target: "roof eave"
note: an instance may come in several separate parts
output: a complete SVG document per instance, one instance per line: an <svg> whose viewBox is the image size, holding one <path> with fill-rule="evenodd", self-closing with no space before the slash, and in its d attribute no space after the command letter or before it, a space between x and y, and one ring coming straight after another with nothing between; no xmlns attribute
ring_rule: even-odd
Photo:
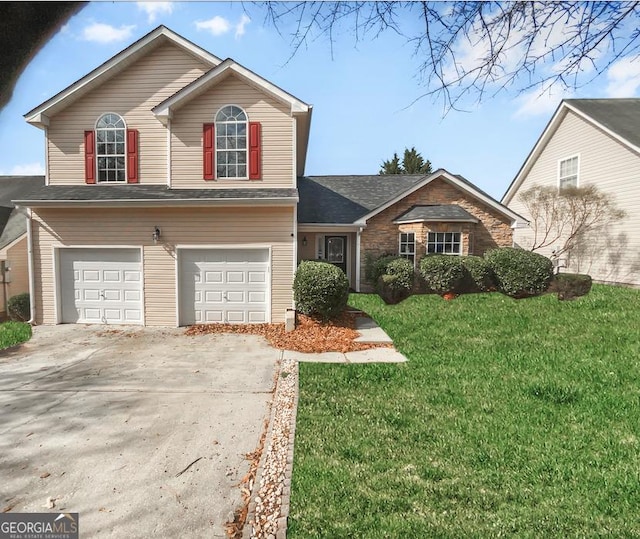
<svg viewBox="0 0 640 539"><path fill-rule="evenodd" d="M16 200L15 204L26 207L92 207L96 206L103 207L127 207L134 206L138 207L193 206L254 206L258 205L271 206L295 206L298 202L298 197L266 197L264 198L235 198L213 199L179 199L175 200L125 199L87 200Z"/></svg>
<svg viewBox="0 0 640 539"><path fill-rule="evenodd" d="M277 100L289 105L291 114L309 113L310 106L288 93L228 57L222 62L153 108L152 112L160 118L169 117L173 109L177 108L197 96L208 87L224 80L230 71L238 75L267 93Z"/></svg>
<svg viewBox="0 0 640 539"><path fill-rule="evenodd" d="M445 223L474 223L476 224L480 222L480 220L475 218L441 218L443 219L435 218L417 218L419 219L401 220L394 220L393 223L396 224L402 224L423 223L421 222L428 223L438 222Z"/></svg>
<svg viewBox="0 0 640 539"><path fill-rule="evenodd" d="M101 80L113 72L123 62L137 54L142 54L145 49L149 47L159 38L168 39L185 49L210 65L215 66L222 62L219 58L206 51L180 35L161 25L156 28L96 68L86 75L43 103L39 105L24 115L27 122L40 127L37 116L61 105L80 91Z"/></svg>

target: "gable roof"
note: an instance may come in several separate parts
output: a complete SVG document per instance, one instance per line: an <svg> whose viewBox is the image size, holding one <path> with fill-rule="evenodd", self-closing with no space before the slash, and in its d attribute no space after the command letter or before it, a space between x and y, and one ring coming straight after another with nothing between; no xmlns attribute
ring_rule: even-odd
<svg viewBox="0 0 640 539"><path fill-rule="evenodd" d="M415 205L392 221L397 224L405 223L424 222L467 222L478 223L479 220L457 204L446 205L436 204L427 204L425 205Z"/></svg>
<svg viewBox="0 0 640 539"><path fill-rule="evenodd" d="M513 180L502 197L502 202L508 204L517 192L529 171L544 149L568 113L573 112L587 122L603 131L616 140L636 153L640 154L640 99L634 98L609 98L607 99L566 99L561 102Z"/></svg>
<svg viewBox="0 0 640 539"><path fill-rule="evenodd" d="M27 196L43 187L45 184L44 176L0 176L0 249L5 247L26 232L26 216L16 208L12 201Z"/></svg>
<svg viewBox="0 0 640 539"><path fill-rule="evenodd" d="M291 114L296 120L296 150L297 174L302 176L305 167L311 120L312 106L304 102L230 58L227 58L221 63L204 74L153 108L152 111L161 122L165 124L172 115L173 111L187 103L208 89L225 80L232 74L238 77L257 89L270 95L278 101L288 106Z"/></svg>
<svg viewBox="0 0 640 539"><path fill-rule="evenodd" d="M114 76L146 54L164 43L173 43L211 67L215 67L221 63L221 59L162 25L156 28L131 45L120 52L68 87L24 115L26 121L39 127L47 126L49 116L61 110L77 99Z"/></svg>
<svg viewBox="0 0 640 539"><path fill-rule="evenodd" d="M321 176L303 177L298 179L298 188L300 195L300 202L298 208L298 222L305 224L352 224L365 225L367 220L424 186L437 179L442 179L506 216L514 222L525 219L502 204L461 176L452 174L443 169L439 169L429 175L378 175L356 176Z"/></svg>
<svg viewBox="0 0 640 539"><path fill-rule="evenodd" d="M345 176L311 176L298 178L298 188L300 200L298 207L298 221L302 223L351 224L387 201L402 193L422 179L425 175L347 175Z"/></svg>

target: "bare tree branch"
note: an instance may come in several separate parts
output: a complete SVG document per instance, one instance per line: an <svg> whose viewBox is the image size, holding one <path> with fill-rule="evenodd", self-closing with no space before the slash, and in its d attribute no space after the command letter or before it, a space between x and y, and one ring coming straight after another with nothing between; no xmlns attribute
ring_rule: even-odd
<svg viewBox="0 0 640 539"><path fill-rule="evenodd" d="M366 38L376 38L388 30L404 38L413 46L413 55L418 60L417 69L424 90L418 98L443 96L446 109L458 108L470 97L479 102L508 88L514 88L520 93L535 89L544 91L553 86L575 89L589 83L623 57L638 57L640 50L640 1L605 2L525 1L515 2L481 1L423 2L343 2L268 2L266 21L283 34L283 28L288 26L293 58L302 46L322 36L328 37L332 56L338 29L349 32L357 43ZM416 17L422 21L422 25L415 26Z"/></svg>

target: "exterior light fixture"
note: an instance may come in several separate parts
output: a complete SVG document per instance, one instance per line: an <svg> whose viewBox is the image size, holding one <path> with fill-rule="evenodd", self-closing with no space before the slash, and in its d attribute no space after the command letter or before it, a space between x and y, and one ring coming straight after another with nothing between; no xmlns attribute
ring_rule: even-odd
<svg viewBox="0 0 640 539"><path fill-rule="evenodd" d="M305 235L302 240L302 242L303 246L307 246L307 239Z"/></svg>
<svg viewBox="0 0 640 539"><path fill-rule="evenodd" d="M152 239L154 244L157 243L158 240L161 236L161 231L159 227L157 226L155 226L155 227L152 234Z"/></svg>

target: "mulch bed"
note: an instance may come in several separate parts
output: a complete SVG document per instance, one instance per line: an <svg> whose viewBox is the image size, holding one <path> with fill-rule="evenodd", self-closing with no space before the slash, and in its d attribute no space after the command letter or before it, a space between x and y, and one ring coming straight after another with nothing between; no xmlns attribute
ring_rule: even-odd
<svg viewBox="0 0 640 539"><path fill-rule="evenodd" d="M340 316L333 320L325 322L319 319L298 313L296 330L286 333L284 324L204 324L187 327L185 334L191 336L216 333L233 333L263 335L273 347L306 353L339 352L343 353L387 346L376 344L358 343L353 340L361 335L355 328L355 319L364 313L345 310Z"/></svg>

